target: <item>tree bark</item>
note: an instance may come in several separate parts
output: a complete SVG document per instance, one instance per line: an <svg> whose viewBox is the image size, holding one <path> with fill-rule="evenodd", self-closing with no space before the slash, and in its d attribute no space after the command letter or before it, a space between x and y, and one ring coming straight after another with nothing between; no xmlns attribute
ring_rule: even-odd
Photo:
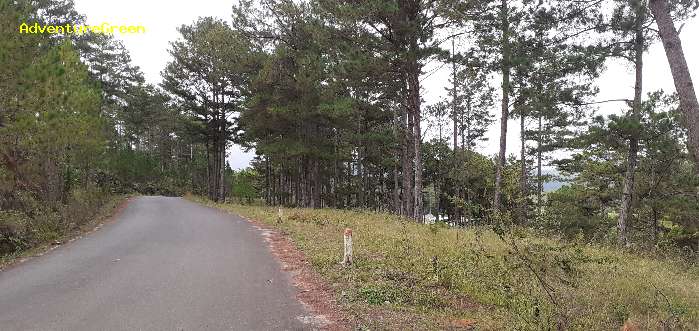
<svg viewBox="0 0 699 331"><path fill-rule="evenodd" d="M314 176L313 185L313 208L322 208L321 193L321 186L322 188L321 181L322 181L319 163L319 161L317 158L313 160L313 178Z"/></svg>
<svg viewBox="0 0 699 331"><path fill-rule="evenodd" d="M493 207L497 212L502 210L502 180L504 168L506 160L507 124L509 112L510 76L510 54L508 9L507 0L501 0L501 7L500 11L501 17L502 43L502 61L501 65L502 77L502 97L501 108L499 153L496 166L495 190L494 195Z"/></svg>
<svg viewBox="0 0 699 331"><path fill-rule="evenodd" d="M265 154L264 158L265 162L265 199L266 205L271 205L271 183L270 178L271 174L269 156Z"/></svg>
<svg viewBox="0 0 699 331"><path fill-rule="evenodd" d="M679 34L675 27L670 14L667 0L650 0L649 5L651 11L654 16L670 67L674 82L680 101L680 108L684 116L685 124L688 130L688 150L694 161L696 171L699 172L699 104L685 57L680 39Z"/></svg>
<svg viewBox="0 0 699 331"><path fill-rule="evenodd" d="M407 121L407 126L404 121L402 124L404 136L403 145L403 157L402 161L403 175L402 192L403 216L408 217L412 217L414 204L413 193L414 172L413 163L413 152L414 148L413 141L413 115L409 107L406 107L405 112L405 121Z"/></svg>
<svg viewBox="0 0 699 331"><path fill-rule="evenodd" d="M414 163L415 174L414 183L414 199L413 218L416 220L421 221L423 216L422 175L421 140L421 115L419 87L419 80L420 68L416 58L414 60L411 72L409 76L411 109L414 115L413 126L414 156L415 154Z"/></svg>
<svg viewBox="0 0 699 331"><path fill-rule="evenodd" d="M452 105L453 127L453 149L455 156L458 148L458 121L457 102L457 98L456 67L456 63L454 58L455 54L455 43L453 39L452 40L452 84L453 82L452 91Z"/></svg>
<svg viewBox="0 0 699 331"><path fill-rule="evenodd" d="M207 168L206 166L207 174L206 178L207 182L207 195L210 200L214 201L213 191L214 193L214 183L213 179L214 167L214 155L213 151L214 149L213 142L207 140L206 144L206 148Z"/></svg>
<svg viewBox="0 0 699 331"><path fill-rule="evenodd" d="M218 202L225 202L225 179L226 161L225 159L227 142L225 136L225 132L223 130L220 145L219 156L220 160L219 165L219 191Z"/></svg>
<svg viewBox="0 0 699 331"><path fill-rule="evenodd" d="M401 206L399 182L399 173L400 153L401 155L400 149L396 147L394 150L394 154L395 162L393 174L393 209L396 214L401 214ZM400 122L402 118L400 114L400 110L396 109L395 111L393 124L394 134L397 143L401 141L400 126Z"/></svg>
<svg viewBox="0 0 699 331"><path fill-rule="evenodd" d="M528 205L527 198L528 200L527 179L526 150L525 121L525 116L523 112L520 115L520 125L521 147L520 156L521 160L520 179L520 192L521 196L520 215L520 220L522 223L526 222L527 213Z"/></svg>
<svg viewBox="0 0 699 331"><path fill-rule="evenodd" d="M638 161L637 159L639 138L635 131L629 138L629 149L627 157L627 168L624 180L621 205L618 222L618 244L623 246L627 244L628 240L628 233L627 228L632 210L632 204L635 182L635 173ZM634 47L635 77L634 98L633 102L632 117L635 123L640 121L640 115L642 103L642 88L643 78L642 74L644 45L643 34L643 26L645 6L640 3L636 11L635 36Z"/></svg>
<svg viewBox="0 0 699 331"><path fill-rule="evenodd" d="M542 211L543 186L542 169L542 128L543 130L542 121L543 114L539 113L538 118L538 123L537 146L537 215L541 217Z"/></svg>

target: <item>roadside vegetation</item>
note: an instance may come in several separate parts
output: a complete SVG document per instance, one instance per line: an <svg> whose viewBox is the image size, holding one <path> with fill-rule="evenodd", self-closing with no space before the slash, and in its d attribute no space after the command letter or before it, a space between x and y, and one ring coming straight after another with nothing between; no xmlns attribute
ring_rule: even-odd
<svg viewBox="0 0 699 331"><path fill-rule="evenodd" d="M0 269L10 265L18 259L39 254L51 246L61 244L83 233L93 230L96 225L112 216L127 199L128 195L112 195L96 192L89 194L85 192L76 192L70 199L67 204L57 210L46 206L35 205L31 206L35 214L31 217L16 211L0 211Z"/></svg>
<svg viewBox="0 0 699 331"><path fill-rule="evenodd" d="M97 33L73 34L20 34L17 29L22 23L59 26L84 24L86 18L76 11L71 0L46 1L0 0L0 122L0 260L8 260L15 256L27 254L26 250L58 240L91 221L101 210L125 195L134 194L180 195L187 191L202 192L206 190L206 171L204 147L184 129L188 124L187 119L165 105L167 97L154 86L146 83L140 68L132 64L128 51L114 36Z"/></svg>
<svg viewBox="0 0 699 331"><path fill-rule="evenodd" d="M526 229L512 228L499 234L490 227L451 228L440 222L430 225L418 224L390 214L349 210L284 208L282 222L278 223L277 208L257 205L213 204L200 199L198 201L263 222L288 235L309 260L315 269L332 287L344 310L352 314L359 329L423 329L473 327L480 329L548 329L615 330L625 325L641 329L697 329L699 325L699 267L679 257L641 255L633 252L578 242L545 238ZM342 233L345 228L352 228L354 235L354 264L347 269L338 263L342 257Z"/></svg>

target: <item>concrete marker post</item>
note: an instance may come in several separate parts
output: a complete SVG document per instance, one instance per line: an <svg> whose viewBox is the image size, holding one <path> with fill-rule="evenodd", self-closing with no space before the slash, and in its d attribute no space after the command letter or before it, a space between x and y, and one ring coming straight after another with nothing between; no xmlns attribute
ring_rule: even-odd
<svg viewBox="0 0 699 331"><path fill-rule="evenodd" d="M344 232L344 255L343 259L342 264L346 267L352 264L352 231L350 228L346 228Z"/></svg>

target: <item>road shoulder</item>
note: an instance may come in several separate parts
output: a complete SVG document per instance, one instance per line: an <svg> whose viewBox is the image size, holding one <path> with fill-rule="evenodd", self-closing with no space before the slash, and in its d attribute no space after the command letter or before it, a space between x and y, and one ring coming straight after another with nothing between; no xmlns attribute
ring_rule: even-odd
<svg viewBox="0 0 699 331"><path fill-rule="evenodd" d="M334 295L332 290L312 267L306 256L296 245L291 238L275 228L262 222L233 212L208 201L191 196L186 196L188 200L208 206L224 212L238 216L251 224L260 234L265 241L272 254L281 266L282 271L287 272L291 276L292 284L297 290L297 298L308 312L312 314L307 321L301 321L307 324L317 326L324 330L350 330L351 320L351 315L341 309Z"/></svg>
<svg viewBox="0 0 699 331"><path fill-rule="evenodd" d="M113 197L101 207L90 221L70 231L59 238L59 239L52 242L45 242L33 247L11 254L0 257L0 272L8 270L32 259L43 255L59 247L72 242L98 230L108 223L116 219L123 211L134 197L131 195L119 195Z"/></svg>

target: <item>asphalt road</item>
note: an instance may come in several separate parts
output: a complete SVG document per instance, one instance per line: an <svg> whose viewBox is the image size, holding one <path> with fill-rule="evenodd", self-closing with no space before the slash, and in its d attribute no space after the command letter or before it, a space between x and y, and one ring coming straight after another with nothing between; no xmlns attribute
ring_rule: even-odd
<svg viewBox="0 0 699 331"><path fill-rule="evenodd" d="M304 324L307 313L295 297L295 290L290 284L290 276L282 271L267 247L259 231L240 218L178 198L156 197L141 197L133 200L119 216L95 232L0 273L0 330L313 330L313 325Z"/></svg>

